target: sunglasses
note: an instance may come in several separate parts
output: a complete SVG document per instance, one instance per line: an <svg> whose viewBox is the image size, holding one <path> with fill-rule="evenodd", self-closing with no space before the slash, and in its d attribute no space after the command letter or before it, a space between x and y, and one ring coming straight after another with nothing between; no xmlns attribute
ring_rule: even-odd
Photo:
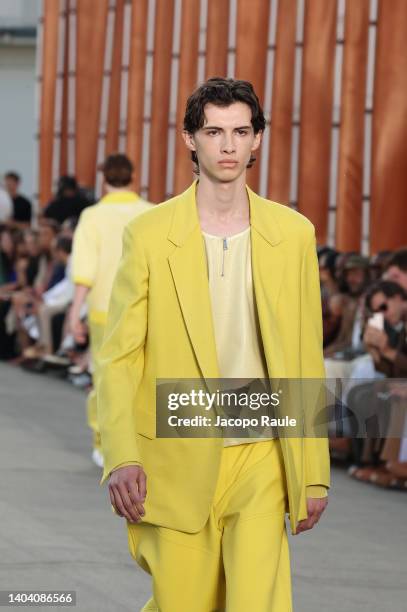
<svg viewBox="0 0 407 612"><path fill-rule="evenodd" d="M388 310L388 304L386 303L382 303L375 309L371 309L371 311L374 315L374 313L385 312Z"/></svg>

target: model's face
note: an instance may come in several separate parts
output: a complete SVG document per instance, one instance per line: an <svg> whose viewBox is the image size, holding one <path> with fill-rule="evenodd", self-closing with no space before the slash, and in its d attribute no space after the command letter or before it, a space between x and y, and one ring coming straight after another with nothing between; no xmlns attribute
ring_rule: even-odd
<svg viewBox="0 0 407 612"><path fill-rule="evenodd" d="M209 103L205 107L205 121L204 126L192 135L186 132L182 133L188 149L196 152L199 162L200 173L217 182L226 183L234 181L245 172L252 153L258 148L261 142L261 132L255 136L251 122L251 110L249 106L240 102L236 102L227 107L219 107Z"/></svg>

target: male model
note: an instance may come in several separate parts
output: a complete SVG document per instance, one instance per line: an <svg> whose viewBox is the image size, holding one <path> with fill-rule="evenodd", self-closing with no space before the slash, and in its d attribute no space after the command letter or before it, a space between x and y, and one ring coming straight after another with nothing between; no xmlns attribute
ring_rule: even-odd
<svg viewBox="0 0 407 612"><path fill-rule="evenodd" d="M323 378L321 304L314 227L305 217L286 206L262 199L246 186L246 170L253 162L265 125L262 109L250 83L231 79L213 78L198 88L187 101L183 135L199 177L184 193L160 205L128 225L124 233L124 252L113 289L104 343L102 347L98 410L105 464L102 482L109 479L110 500L116 512L127 519L130 552L140 566L152 575L153 595L143 609L164 612L287 612L292 609L289 554L284 514L289 511L293 534L312 528L326 507L329 482L329 460L327 438L160 438L156 436L156 379Z"/></svg>
<svg viewBox="0 0 407 612"><path fill-rule="evenodd" d="M87 408L88 423L93 433L93 448L92 459L99 466L103 466L103 458L101 453L99 427L97 423L96 388L99 370L97 355L102 341L107 316L108 304L114 277L119 263L122 250L123 229L132 219L152 206L131 190L133 166L130 160L124 154L114 154L107 157L103 166L105 196L95 205L84 209L74 235L72 258L72 274L75 290L70 316L70 325L76 341L80 343L85 340L86 330L81 320L82 305L87 302L92 365L93 389L88 395Z"/></svg>

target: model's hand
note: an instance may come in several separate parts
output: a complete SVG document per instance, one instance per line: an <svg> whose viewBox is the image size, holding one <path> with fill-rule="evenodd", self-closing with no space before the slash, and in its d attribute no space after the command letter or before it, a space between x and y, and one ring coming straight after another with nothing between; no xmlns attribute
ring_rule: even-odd
<svg viewBox="0 0 407 612"><path fill-rule="evenodd" d="M303 520L298 523L297 530L295 535L308 530L312 529L314 525L318 522L328 503L328 497L320 498L315 498L307 497L307 506L308 518Z"/></svg>
<svg viewBox="0 0 407 612"><path fill-rule="evenodd" d="M137 465L131 465L116 469L111 473L108 484L111 503L118 515L124 517L131 522L139 522L145 513L143 503L147 494L146 485L146 475L142 467Z"/></svg>
<svg viewBox="0 0 407 612"><path fill-rule="evenodd" d="M87 326L79 319L71 317L70 322L70 330L73 336L76 343L80 345L85 343L87 338Z"/></svg>

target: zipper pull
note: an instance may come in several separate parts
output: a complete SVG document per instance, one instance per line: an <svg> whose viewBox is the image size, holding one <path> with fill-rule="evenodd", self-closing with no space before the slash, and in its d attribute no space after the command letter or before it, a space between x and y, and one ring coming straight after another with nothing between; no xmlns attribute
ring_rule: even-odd
<svg viewBox="0 0 407 612"><path fill-rule="evenodd" d="M225 255L225 251L228 249L227 240L226 238L223 238L223 248L222 265L222 269L221 276L224 277L224 271Z"/></svg>

